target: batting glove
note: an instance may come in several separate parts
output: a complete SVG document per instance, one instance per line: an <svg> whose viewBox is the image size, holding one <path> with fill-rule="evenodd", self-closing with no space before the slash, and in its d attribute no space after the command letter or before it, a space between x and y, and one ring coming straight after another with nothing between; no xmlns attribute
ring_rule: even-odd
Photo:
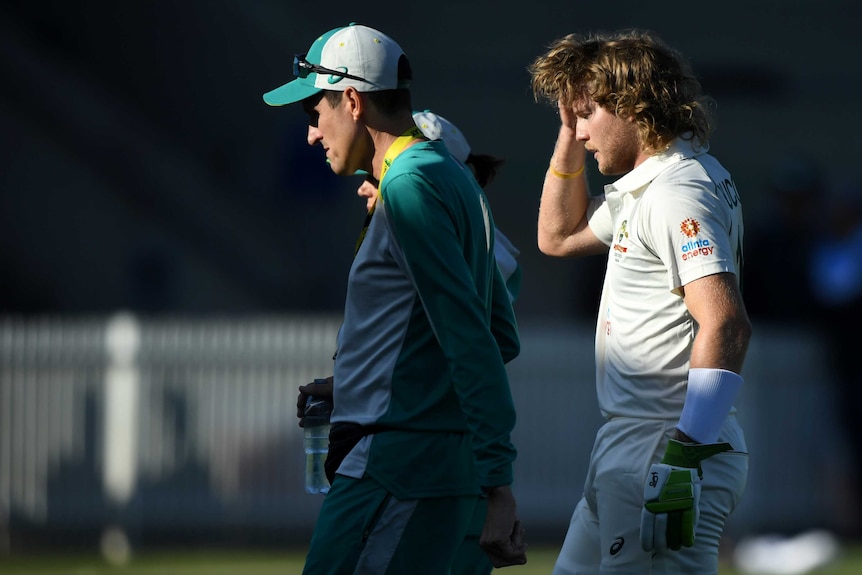
<svg viewBox="0 0 862 575"><path fill-rule="evenodd" d="M702 474L700 462L719 453L733 449L729 443L698 444L681 442L673 439L669 442L662 462L651 465L644 490L644 507L642 511L640 538L642 547L646 552L673 550L692 546L699 517L699 502Z"/></svg>

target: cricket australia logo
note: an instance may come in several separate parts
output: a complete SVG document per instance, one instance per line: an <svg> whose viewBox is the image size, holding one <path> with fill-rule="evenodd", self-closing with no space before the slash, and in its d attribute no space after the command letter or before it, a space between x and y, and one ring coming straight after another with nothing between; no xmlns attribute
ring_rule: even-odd
<svg viewBox="0 0 862 575"><path fill-rule="evenodd" d="M626 238L628 237L627 220L625 220L621 223L620 228L618 233L617 242L620 243Z"/></svg>
<svg viewBox="0 0 862 575"><path fill-rule="evenodd" d="M622 257L626 253L628 248L622 245L623 241L628 238L629 234L627 228L627 220L623 220L617 233L616 241L613 246L614 254L614 260L617 262L621 261Z"/></svg>

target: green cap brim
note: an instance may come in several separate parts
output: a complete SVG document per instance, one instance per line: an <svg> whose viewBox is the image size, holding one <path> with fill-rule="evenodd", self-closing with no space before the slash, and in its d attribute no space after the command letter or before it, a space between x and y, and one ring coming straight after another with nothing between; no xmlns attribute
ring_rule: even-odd
<svg viewBox="0 0 862 575"><path fill-rule="evenodd" d="M314 78L318 75L314 74L309 74L308 78L298 78L262 95L265 103L271 106L280 106L297 102L321 92L321 89L314 86Z"/></svg>

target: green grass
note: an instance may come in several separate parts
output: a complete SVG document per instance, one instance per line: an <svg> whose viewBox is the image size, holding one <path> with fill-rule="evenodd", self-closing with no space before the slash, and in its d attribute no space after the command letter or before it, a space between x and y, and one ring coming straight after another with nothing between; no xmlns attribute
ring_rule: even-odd
<svg viewBox="0 0 862 575"><path fill-rule="evenodd" d="M242 552L205 550L184 552L155 552L134 556L127 565L110 565L96 555L73 555L30 557L12 557L0 560L0 572L4 575L283 575L300 574L302 569L304 556L303 552Z"/></svg>
<svg viewBox="0 0 862 575"><path fill-rule="evenodd" d="M267 552L206 551L150 553L134 557L127 565L119 566L109 565L97 556L66 554L62 555L16 556L0 558L0 573L5 575L298 575L302 571L303 551ZM495 575L549 575L558 549L543 547L528 550L528 565L494 570ZM826 567L810 573L810 575L862 575L862 547L845 550L838 561ZM720 575L743 575L732 568L725 566L720 570Z"/></svg>

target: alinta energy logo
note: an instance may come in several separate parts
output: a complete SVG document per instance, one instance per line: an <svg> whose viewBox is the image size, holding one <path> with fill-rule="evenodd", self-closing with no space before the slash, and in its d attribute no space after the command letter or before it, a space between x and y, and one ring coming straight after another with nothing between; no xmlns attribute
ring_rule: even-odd
<svg viewBox="0 0 862 575"><path fill-rule="evenodd" d="M686 218L680 223L680 232L691 240L681 246L682 256L682 261L687 261L696 257L712 255L714 249L709 239L697 237L701 230L699 222L692 218Z"/></svg>
<svg viewBox="0 0 862 575"><path fill-rule="evenodd" d="M700 225L698 221L692 218L685 218L680 225L680 229L683 234L690 238L692 238L696 236L700 230Z"/></svg>

